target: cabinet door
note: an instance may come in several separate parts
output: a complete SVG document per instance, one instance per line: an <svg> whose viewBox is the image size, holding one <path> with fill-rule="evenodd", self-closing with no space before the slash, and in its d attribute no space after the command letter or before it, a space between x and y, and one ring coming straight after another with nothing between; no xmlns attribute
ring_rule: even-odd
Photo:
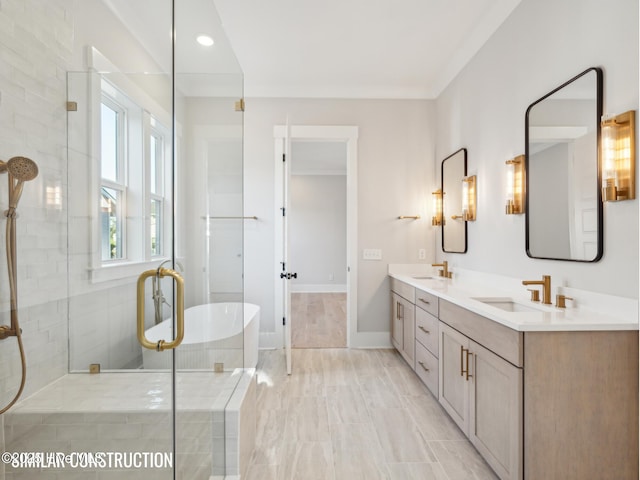
<svg viewBox="0 0 640 480"><path fill-rule="evenodd" d="M469 339L444 323L440 322L439 331L439 401L445 410L466 435L468 431L469 411L469 384L466 373L471 356L468 355Z"/></svg>
<svg viewBox="0 0 640 480"><path fill-rule="evenodd" d="M473 356L471 376L469 384L470 389L469 402L469 427L468 436L477 449L502 480L521 480L523 476L522 462L523 388L523 380L522 369L516 367L475 342L470 341L470 350Z"/></svg>
<svg viewBox="0 0 640 480"><path fill-rule="evenodd" d="M400 297L400 312L402 320L403 344L402 354L411 367L415 370L415 305Z"/></svg>
<svg viewBox="0 0 640 480"><path fill-rule="evenodd" d="M392 295L391 328L391 338L393 346L401 352L403 348L403 324L400 312L401 306L401 300L402 300L400 296L392 292L391 297Z"/></svg>

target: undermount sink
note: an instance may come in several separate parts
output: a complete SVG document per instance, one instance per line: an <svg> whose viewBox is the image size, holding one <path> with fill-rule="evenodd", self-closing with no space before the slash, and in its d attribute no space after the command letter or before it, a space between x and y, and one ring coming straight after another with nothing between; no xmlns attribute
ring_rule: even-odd
<svg viewBox="0 0 640 480"><path fill-rule="evenodd" d="M430 276L425 276L417 275L412 277L412 278L417 279L432 279L435 277Z"/></svg>
<svg viewBox="0 0 640 480"><path fill-rule="evenodd" d="M512 312L538 312L541 310L533 306L526 305L519 302L517 302L510 298L496 297L498 298L473 298L476 300L493 307L498 308L505 311Z"/></svg>

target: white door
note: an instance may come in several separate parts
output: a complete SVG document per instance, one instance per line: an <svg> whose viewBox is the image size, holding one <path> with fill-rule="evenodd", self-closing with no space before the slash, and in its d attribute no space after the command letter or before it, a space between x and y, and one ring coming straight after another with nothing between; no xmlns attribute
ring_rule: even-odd
<svg viewBox="0 0 640 480"><path fill-rule="evenodd" d="M291 267L289 264L289 237L288 218L290 174L290 170L291 160L290 156L291 148L291 142L289 132L289 125L287 124L283 147L283 171L282 186L283 190L282 195L283 202L282 209L282 236L283 242L281 280L283 284L284 342L285 348L287 375L292 373L292 332L291 298L290 279L297 274L291 272Z"/></svg>

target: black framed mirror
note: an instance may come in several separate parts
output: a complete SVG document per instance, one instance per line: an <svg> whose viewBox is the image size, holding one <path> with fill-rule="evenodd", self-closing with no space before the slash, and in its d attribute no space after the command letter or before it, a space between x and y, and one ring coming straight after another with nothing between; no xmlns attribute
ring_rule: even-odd
<svg viewBox="0 0 640 480"><path fill-rule="evenodd" d="M602 113L603 74L600 68L593 67L582 72L533 103L527 109L525 119L525 176L526 251L528 256L534 258L586 262L597 262L603 255L603 210L601 198L600 147L600 124Z"/></svg>
<svg viewBox="0 0 640 480"><path fill-rule="evenodd" d="M467 249L467 222L463 219L462 210L462 180L467 174L467 149L461 148L443 160L441 164L441 174L442 208L443 208L441 233L442 237L442 250L447 253L466 253Z"/></svg>

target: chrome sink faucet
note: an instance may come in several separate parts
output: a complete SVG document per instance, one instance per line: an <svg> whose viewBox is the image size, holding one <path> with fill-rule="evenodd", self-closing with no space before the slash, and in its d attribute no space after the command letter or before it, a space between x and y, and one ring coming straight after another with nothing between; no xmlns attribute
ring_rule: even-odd
<svg viewBox="0 0 640 480"><path fill-rule="evenodd" d="M542 285L542 297L543 299L541 303L551 305L551 279L550 275L543 275L542 280L523 280L522 283L524 285Z"/></svg>
<svg viewBox="0 0 640 480"><path fill-rule="evenodd" d="M448 270L448 261L444 260L442 263L438 264L432 264L432 266L437 267L443 267L439 272L439 276L447 278L452 278L452 274L453 273Z"/></svg>

